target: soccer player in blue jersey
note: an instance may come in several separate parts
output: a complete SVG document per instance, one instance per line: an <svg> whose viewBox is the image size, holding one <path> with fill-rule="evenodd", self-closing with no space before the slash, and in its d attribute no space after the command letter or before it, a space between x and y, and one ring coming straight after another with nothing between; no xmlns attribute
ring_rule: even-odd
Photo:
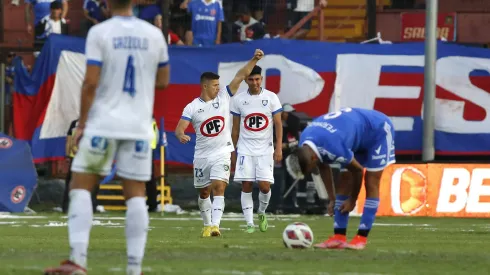
<svg viewBox="0 0 490 275"><path fill-rule="evenodd" d="M192 17L192 23L193 45L198 46L209 46L221 43L222 23L224 20L224 15L221 3L216 0L195 0L191 1L186 1L188 11Z"/></svg>
<svg viewBox="0 0 490 275"><path fill-rule="evenodd" d="M295 152L286 159L286 165L289 173L295 178L301 178L311 173L320 174L330 199L328 210L329 215L334 215L334 235L324 242L314 246L318 248L346 248L359 250L364 249L367 243L367 237L373 225L379 202L379 186L382 173L387 166L395 162L394 130L392 122L387 116L377 111L354 108L344 108L337 112L329 113L316 119L301 133L300 146ZM366 192L366 199L357 234L351 242L347 244L346 231L349 214L355 207L362 183L364 169L367 169L364 176ZM351 184L341 182L334 195L334 189L330 164L339 162L342 168L346 168L352 175Z"/></svg>

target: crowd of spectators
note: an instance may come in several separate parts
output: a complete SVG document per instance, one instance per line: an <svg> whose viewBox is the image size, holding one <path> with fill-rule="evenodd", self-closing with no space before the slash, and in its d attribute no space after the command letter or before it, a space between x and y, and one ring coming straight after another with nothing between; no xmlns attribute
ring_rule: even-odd
<svg viewBox="0 0 490 275"><path fill-rule="evenodd" d="M327 0L174 0L170 0L168 42L173 45L203 46L234 42L241 42L258 39L279 37L279 33L270 31L269 25L274 23L273 15L278 12L278 2L283 3L286 10L286 21L279 23L284 27L282 33L287 31L313 10L315 5L326 6ZM35 49L40 50L49 35L53 33L86 36L91 27L111 17L110 8L106 0L83 0L83 7L75 7L67 0L25 0L25 13L26 31L34 37ZM163 0L137 0L134 9L134 15L162 29L164 15L161 6ZM8 125L11 120L11 92L14 75L12 67L12 59L16 53L10 53L7 58L5 91L6 89L5 109L8 113L5 117ZM412 9L425 7L425 0L392 0L391 9ZM82 8L84 17L80 23L80 30L77 34L70 31L69 9L75 10ZM307 22L291 39L304 39L311 26L311 22Z"/></svg>

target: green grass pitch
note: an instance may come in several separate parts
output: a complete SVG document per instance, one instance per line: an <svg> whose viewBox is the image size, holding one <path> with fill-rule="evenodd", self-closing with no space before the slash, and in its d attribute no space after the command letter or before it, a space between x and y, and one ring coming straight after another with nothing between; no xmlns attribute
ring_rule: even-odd
<svg viewBox="0 0 490 275"><path fill-rule="evenodd" d="M225 215L221 224L223 237L204 239L200 238L202 223L198 215L158 215L152 215L144 264L144 274L190 274L256 275L267 274L277 275L376 274L490 274L490 225L486 219L414 218L409 217L391 218L377 218L367 249L363 251L331 250L289 250L284 247L282 241L282 231L290 222L302 221L313 229L315 242L325 240L332 232L332 218L319 216L269 216L269 229L265 234L257 230L254 234L245 234L241 215ZM52 214L38 214L33 216L0 215L0 274L41 274L45 267L56 265L68 255L69 250L67 236L66 217ZM89 274L125 274L125 251L124 218L122 214L98 214L91 233L89 252ZM359 223L359 217L350 219L348 234L352 238Z"/></svg>

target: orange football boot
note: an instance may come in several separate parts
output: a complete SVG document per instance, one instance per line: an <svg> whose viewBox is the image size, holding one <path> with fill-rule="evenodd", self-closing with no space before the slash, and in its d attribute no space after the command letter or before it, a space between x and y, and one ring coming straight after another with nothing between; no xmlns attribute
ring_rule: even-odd
<svg viewBox="0 0 490 275"><path fill-rule="evenodd" d="M346 248L354 250L362 250L366 247L367 243L367 238L359 235L356 235L346 246Z"/></svg>
<svg viewBox="0 0 490 275"><path fill-rule="evenodd" d="M67 260L61 262L60 266L56 268L49 268L44 271L44 275L85 275L87 274L87 270L71 261Z"/></svg>
<svg viewBox="0 0 490 275"><path fill-rule="evenodd" d="M332 236L327 240L322 243L314 245L315 248L324 249L341 249L345 247L347 240L345 235L340 234L336 234Z"/></svg>

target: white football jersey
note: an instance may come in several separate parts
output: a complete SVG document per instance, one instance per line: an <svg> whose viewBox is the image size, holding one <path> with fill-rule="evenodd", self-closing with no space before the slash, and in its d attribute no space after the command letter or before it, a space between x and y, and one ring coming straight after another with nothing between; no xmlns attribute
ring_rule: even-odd
<svg viewBox="0 0 490 275"><path fill-rule="evenodd" d="M143 20L133 17L116 16L112 18L94 26L90 29L86 42L86 53L87 65L96 65L101 67L101 74L94 101L90 109L85 130L88 134L123 140L149 140L153 137L152 122L156 75L159 67L166 66L169 60L167 45L161 30Z"/></svg>
<svg viewBox="0 0 490 275"><path fill-rule="evenodd" d="M282 106L276 94L263 88L259 95L252 95L247 91L236 95L232 100L230 108L232 116L240 116L240 132L237 147L238 154L253 156L259 156L274 153L273 140L273 115L282 111Z"/></svg>
<svg viewBox="0 0 490 275"><path fill-rule="evenodd" d="M200 98L196 98L184 108L181 119L187 120L191 122L196 133L196 141L194 158L206 158L226 153L233 152L234 148L231 137L230 124L230 100L233 95L228 90L228 86L219 92L216 98L207 102Z"/></svg>

